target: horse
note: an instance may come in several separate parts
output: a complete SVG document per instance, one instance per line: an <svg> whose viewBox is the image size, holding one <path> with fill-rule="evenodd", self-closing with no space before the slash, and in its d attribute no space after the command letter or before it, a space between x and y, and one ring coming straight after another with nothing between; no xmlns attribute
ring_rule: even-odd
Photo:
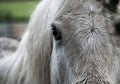
<svg viewBox="0 0 120 84"><path fill-rule="evenodd" d="M22 38L18 48L15 53L11 56L6 57L6 56L0 59L0 83L3 84L119 84L120 70L120 36L117 30L117 25L120 20L120 16L117 11L117 7L120 0L42 0L37 6L30 19L28 23L27 29ZM114 8L114 11L111 9Z"/></svg>

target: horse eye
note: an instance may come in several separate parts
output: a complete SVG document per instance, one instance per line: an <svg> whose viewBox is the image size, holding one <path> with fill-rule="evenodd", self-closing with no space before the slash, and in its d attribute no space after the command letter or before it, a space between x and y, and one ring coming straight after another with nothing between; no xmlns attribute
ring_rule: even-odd
<svg viewBox="0 0 120 84"><path fill-rule="evenodd" d="M115 23L116 32L119 36L120 34L120 22L116 24Z"/></svg>
<svg viewBox="0 0 120 84"><path fill-rule="evenodd" d="M54 24L50 25L52 26L52 33L54 37L55 40L61 40L62 39L61 34L61 33Z"/></svg>

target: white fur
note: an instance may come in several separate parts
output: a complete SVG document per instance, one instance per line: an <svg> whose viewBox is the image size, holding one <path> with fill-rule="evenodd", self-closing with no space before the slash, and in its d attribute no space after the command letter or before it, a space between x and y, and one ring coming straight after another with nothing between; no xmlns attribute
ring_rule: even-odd
<svg viewBox="0 0 120 84"><path fill-rule="evenodd" d="M82 3L86 3L84 2L89 0L42 0L37 6L33 14L32 15L28 25L28 29L27 30L23 36L22 40L18 49L14 54L13 56L7 57L4 58L0 60L0 73L2 77L3 75L3 81L0 83L7 84L50 84L51 82L51 72L53 72L51 68L50 63L54 65L56 65L52 68L56 70L58 69L56 62L57 64L57 60L56 56L54 59L55 54L53 53L54 56L53 57L54 60L51 63L51 58L52 50L54 49L52 43L53 43L53 39L51 33L51 23L57 18L61 17L61 15L62 15L69 12ZM97 10L97 8L93 7L95 6L88 3L88 5L85 5L92 11ZM73 82L74 80L73 81L71 80L73 76L71 77L69 77L69 81ZM70 68L68 75L72 74L71 70ZM90 2L94 4L94 1L97 1L95 0L91 0ZM107 81L111 81L111 78L108 77L109 80ZM113 84L117 84L114 82L110 83ZM67 83L68 84L70 82L66 82L63 84ZM69 69L69 64L67 66ZM99 9L97 12L99 13ZM56 84L54 81L53 84L55 83ZM58 70L57 72L59 73ZM102 10L101 8L100 10ZM78 38L77 40L79 40ZM61 54L60 52L59 54ZM64 54L63 52L62 54ZM65 60L67 60L66 58ZM78 25L79 27L79 24ZM78 64L77 65L78 67ZM77 71L77 68L76 69Z"/></svg>

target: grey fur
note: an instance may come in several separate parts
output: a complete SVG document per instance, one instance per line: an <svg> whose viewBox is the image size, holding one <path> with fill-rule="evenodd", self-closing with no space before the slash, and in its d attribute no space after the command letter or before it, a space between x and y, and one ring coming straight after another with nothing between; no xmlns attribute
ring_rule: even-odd
<svg viewBox="0 0 120 84"><path fill-rule="evenodd" d="M115 34L114 21L115 23L117 14L113 13L103 6L100 0L43 0L37 7L30 20L28 27L29 28L25 34L20 45L18 49L14 55L8 58L3 58L0 62L0 72L3 68L7 69L2 74L4 78L3 84L119 84L119 75L120 45L120 36ZM62 39L58 41L54 39L52 35L51 26L50 26L53 22L61 33Z"/></svg>

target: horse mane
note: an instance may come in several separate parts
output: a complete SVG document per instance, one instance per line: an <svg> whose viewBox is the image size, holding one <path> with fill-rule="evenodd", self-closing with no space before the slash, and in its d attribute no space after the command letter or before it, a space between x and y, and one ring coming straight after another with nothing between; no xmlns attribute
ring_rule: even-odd
<svg viewBox="0 0 120 84"><path fill-rule="evenodd" d="M44 84L48 84L50 81L50 77L49 66L50 62L45 62L49 60L45 60L47 59L50 59L51 51L51 39L50 32L48 28L50 23L49 13L49 9L51 1L52 0L43 0L45 1L41 1L41 3L37 5L36 9L32 15L28 25L28 29L27 30L23 36L23 37L20 43L19 47L15 53L12 56L3 58L0 61L0 75L3 76L2 79L2 83L5 84L39 84L40 82ZM47 80L49 81L45 81L45 79Z"/></svg>
<svg viewBox="0 0 120 84"><path fill-rule="evenodd" d="M40 84L38 83L45 84L50 84L50 63L52 48L52 38L50 28L51 28L50 26L52 22L55 18L59 14L61 14L57 11L64 10L62 5L62 8L60 4L64 5L64 2L68 2L70 0L60 0L62 1L56 0L42 0L37 6L30 19L28 24L27 29L21 40L19 47L15 53L11 56L9 57L5 57L1 59L0 60L0 77L1 75L0 79L2 84ZM61 8L60 10L60 6Z"/></svg>

